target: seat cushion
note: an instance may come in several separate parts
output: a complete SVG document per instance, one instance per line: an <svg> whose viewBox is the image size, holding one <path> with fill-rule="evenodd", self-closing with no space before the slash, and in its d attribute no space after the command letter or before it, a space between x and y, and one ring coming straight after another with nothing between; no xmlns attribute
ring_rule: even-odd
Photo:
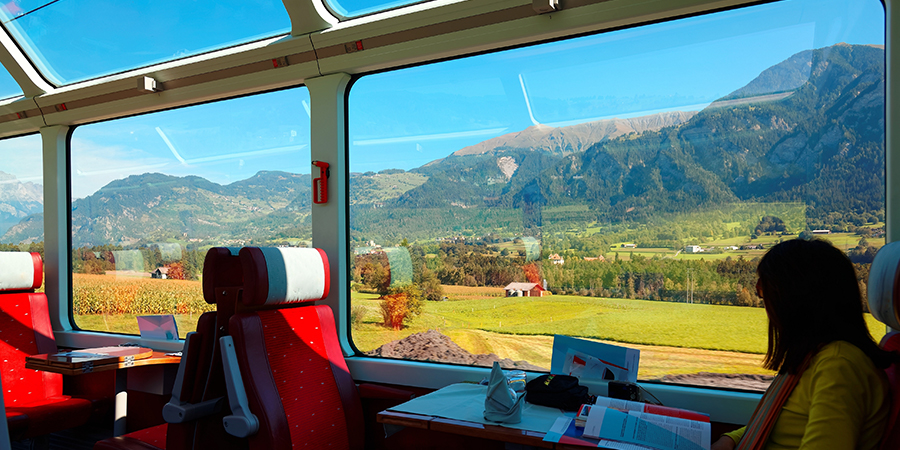
<svg viewBox="0 0 900 450"><path fill-rule="evenodd" d="M155 450L166 449L167 429L169 424L163 424L150 428L144 429L121 436L107 439L98 442L93 446L94 450Z"/></svg>
<svg viewBox="0 0 900 450"><path fill-rule="evenodd" d="M18 440L60 431L85 424L91 416L94 409L94 402L88 399L65 396L55 396L34 402L6 407L6 416L11 440Z"/></svg>

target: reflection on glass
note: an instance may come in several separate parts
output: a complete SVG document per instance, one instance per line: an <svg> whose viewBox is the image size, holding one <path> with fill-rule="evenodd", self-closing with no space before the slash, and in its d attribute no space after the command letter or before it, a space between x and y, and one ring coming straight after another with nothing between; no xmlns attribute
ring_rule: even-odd
<svg viewBox="0 0 900 450"><path fill-rule="evenodd" d="M429 0L330 0L325 0L329 8L341 17L351 18L408 5Z"/></svg>
<svg viewBox="0 0 900 450"><path fill-rule="evenodd" d="M290 20L280 0L170 2L163 4L146 0L130 1L89 0L81 2L14 0L0 5L0 17L4 26L48 80L58 85L71 83L152 64L176 59L284 33L290 29Z"/></svg>
<svg viewBox="0 0 900 450"><path fill-rule="evenodd" d="M0 140L0 251L34 251L43 254L43 197L42 148L40 134Z"/></svg>
<svg viewBox="0 0 900 450"><path fill-rule="evenodd" d="M181 336L195 328L198 314L216 308L203 300L200 282L206 250L215 246L241 247L247 245L309 246L310 237L310 179L309 116L296 106L309 103L308 90L304 87L77 127L72 137L71 152L73 311L79 328L137 334L136 314L175 314Z"/></svg>
<svg viewBox="0 0 900 450"><path fill-rule="evenodd" d="M825 237L845 249L864 275L874 250L884 243L884 13L878 1L804 1L770 4L361 77L352 87L349 102L352 269L352 340L360 351L376 356L487 365L495 354L506 368L549 369L552 335L563 334L613 342L641 349L640 378L764 390L768 373L760 365L766 346L766 314L754 289L756 260L771 245L783 239ZM413 282L398 287L391 279L396 268L389 249L409 249ZM721 375L701 379L698 372L743 374L739 387Z"/></svg>

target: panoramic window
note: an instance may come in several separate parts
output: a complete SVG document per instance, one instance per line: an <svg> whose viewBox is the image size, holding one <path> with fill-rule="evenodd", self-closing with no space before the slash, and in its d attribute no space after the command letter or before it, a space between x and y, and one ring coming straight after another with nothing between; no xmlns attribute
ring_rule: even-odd
<svg viewBox="0 0 900 450"><path fill-rule="evenodd" d="M757 258L779 240L823 237L843 249L856 264L863 289L873 254L884 242L884 10L879 1L802 0L769 4L365 76L355 81L349 94L351 241L351 338L358 351L370 356L488 365L499 358L503 367L549 371L554 335L568 335L640 350L639 379L763 390L773 374L760 367L767 342L767 317L755 290ZM884 334L885 326L868 317L876 340Z"/></svg>
<svg viewBox="0 0 900 450"><path fill-rule="evenodd" d="M41 135L36 134L0 140L0 251L22 251L39 252L43 258L43 168Z"/></svg>
<svg viewBox="0 0 900 450"><path fill-rule="evenodd" d="M386 10L416 3L420 3L428 0L331 0L325 0L328 7L334 12L342 17L349 18L356 17Z"/></svg>
<svg viewBox="0 0 900 450"><path fill-rule="evenodd" d="M18 44L49 81L58 85L67 84L201 53L288 32L290 28L290 20L280 0L160 2L146 0L128 1L91 0L76 2L14 0L0 5L0 19Z"/></svg>
<svg viewBox="0 0 900 450"><path fill-rule="evenodd" d="M74 322L83 329L137 334L136 315L175 314L180 336L194 330L198 314L216 308L203 300L200 279L207 250L215 246L239 247L249 245L310 246L310 199L309 96L306 87L292 89L82 126L75 130L71 139L71 222Z"/></svg>

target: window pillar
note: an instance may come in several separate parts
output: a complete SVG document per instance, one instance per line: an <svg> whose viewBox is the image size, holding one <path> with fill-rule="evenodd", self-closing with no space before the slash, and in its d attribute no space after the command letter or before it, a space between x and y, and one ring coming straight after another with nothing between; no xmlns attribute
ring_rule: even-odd
<svg viewBox="0 0 900 450"><path fill-rule="evenodd" d="M43 147L44 229L44 282L51 322L54 331L73 330L70 314L71 305L70 298L70 277L69 221L70 199L68 184L68 153L67 144L70 126L53 126L40 129Z"/></svg>
<svg viewBox="0 0 900 450"><path fill-rule="evenodd" d="M323 161L329 164L330 176L327 181L328 187L328 199L326 203L311 205L312 238L313 246L324 250L329 257L330 271L330 294L324 302L330 306L334 314L338 334L345 354L352 354L353 350L347 338L349 295L346 288L349 284L347 259L348 251L348 237L347 232L348 206L347 202L348 176L346 152L346 107L345 96L350 77L342 72L306 80L311 102L311 156L313 161ZM312 178L319 177L319 168L312 166Z"/></svg>

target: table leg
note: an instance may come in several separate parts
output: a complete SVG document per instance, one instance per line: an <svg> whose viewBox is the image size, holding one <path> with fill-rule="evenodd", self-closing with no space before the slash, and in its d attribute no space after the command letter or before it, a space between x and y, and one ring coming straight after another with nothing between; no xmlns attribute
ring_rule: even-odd
<svg viewBox="0 0 900 450"><path fill-rule="evenodd" d="M115 394L114 417L114 427L113 432L114 436L120 436L126 434L127 399L127 369L117 369L115 379Z"/></svg>

